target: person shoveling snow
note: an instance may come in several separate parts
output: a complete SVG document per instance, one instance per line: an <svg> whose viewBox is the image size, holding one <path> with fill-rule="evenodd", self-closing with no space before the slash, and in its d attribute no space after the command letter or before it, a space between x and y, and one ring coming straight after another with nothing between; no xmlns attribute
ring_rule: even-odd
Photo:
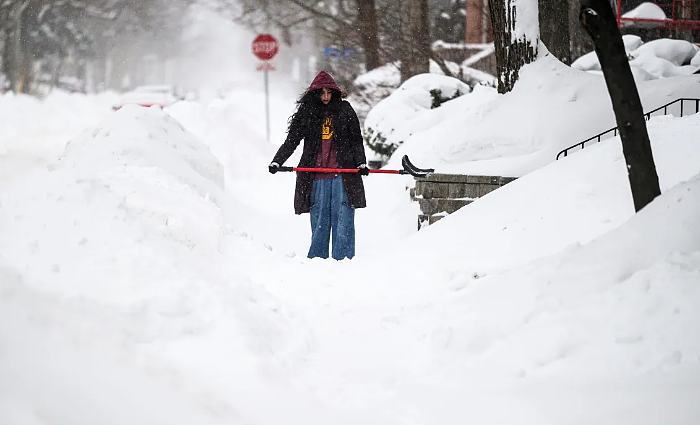
<svg viewBox="0 0 700 425"><path fill-rule="evenodd" d="M299 167L356 169L356 173L318 172L297 172L294 206L296 214L310 213L312 237L308 258L328 258L331 233L333 242L332 257L337 260L355 257L355 234L354 217L355 209L367 207L362 177L369 174L359 122L355 112L349 102L341 99L342 91L328 73L321 70L297 103L297 108L290 121L287 138L277 152L269 166L269 171L273 174L280 170L280 166L292 155L302 139L305 141Z"/></svg>

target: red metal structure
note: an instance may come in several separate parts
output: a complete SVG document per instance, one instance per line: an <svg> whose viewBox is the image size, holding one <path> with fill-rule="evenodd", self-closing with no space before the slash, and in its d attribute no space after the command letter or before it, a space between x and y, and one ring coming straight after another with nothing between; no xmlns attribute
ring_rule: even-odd
<svg viewBox="0 0 700 425"><path fill-rule="evenodd" d="M666 15L667 19L658 19L638 18L622 17L622 0L617 0L617 13L618 27L628 26L635 24L648 28L662 28L686 30L700 30L700 18L693 19L693 10L697 10L700 6L700 0L653 0L653 3L660 7Z"/></svg>

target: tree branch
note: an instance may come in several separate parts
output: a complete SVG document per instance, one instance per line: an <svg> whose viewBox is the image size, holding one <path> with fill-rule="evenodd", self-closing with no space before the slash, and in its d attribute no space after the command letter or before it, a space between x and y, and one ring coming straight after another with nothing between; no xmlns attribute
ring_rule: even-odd
<svg viewBox="0 0 700 425"><path fill-rule="evenodd" d="M430 52L430 58L436 62L445 75L451 77L456 78L454 74L450 71L444 59L439 56L431 49Z"/></svg>
<svg viewBox="0 0 700 425"><path fill-rule="evenodd" d="M353 24L350 22L348 22L339 17L316 9L307 5L299 0L288 0L289 2L318 17L329 19L341 24L346 27L352 28Z"/></svg>

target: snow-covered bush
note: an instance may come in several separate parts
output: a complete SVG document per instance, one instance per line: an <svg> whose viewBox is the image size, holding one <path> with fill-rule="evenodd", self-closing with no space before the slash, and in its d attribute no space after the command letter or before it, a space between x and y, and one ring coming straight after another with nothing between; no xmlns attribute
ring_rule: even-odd
<svg viewBox="0 0 700 425"><path fill-rule="evenodd" d="M422 129L420 116L426 111L437 108L447 102L471 91L468 85L455 78L442 75L430 74L420 74L409 79L390 95L378 103L369 113L364 123L363 131L366 145L383 160L387 160L402 143L408 137Z"/></svg>
<svg viewBox="0 0 700 425"><path fill-rule="evenodd" d="M366 118L370 110L396 90L400 86L401 82L399 67L399 61L382 66L357 77L352 85L352 92L348 99L355 109L361 122ZM472 88L477 85L485 85L496 87L497 79L492 75L479 70L452 62L445 61L445 65L453 75L460 76L461 81ZM446 75L437 63L430 60L430 74Z"/></svg>
<svg viewBox="0 0 700 425"><path fill-rule="evenodd" d="M700 50L697 46L685 40L667 39L659 39L643 43L640 37L633 35L624 35L623 39L632 70L635 78L644 80L673 77L692 74L700 69L700 59L698 55ZM572 67L580 70L596 72L601 72L601 67L595 52L591 52L574 61Z"/></svg>

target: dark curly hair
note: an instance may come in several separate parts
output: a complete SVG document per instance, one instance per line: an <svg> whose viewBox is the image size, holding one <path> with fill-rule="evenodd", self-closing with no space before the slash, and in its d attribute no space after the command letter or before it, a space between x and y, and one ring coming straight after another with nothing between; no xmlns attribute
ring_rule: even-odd
<svg viewBox="0 0 700 425"><path fill-rule="evenodd" d="M307 91L298 99L295 111L288 121L288 133L292 128L303 129L312 129L321 127L323 118L327 112L332 114L337 111L341 102L341 93L336 90L331 90L332 94L331 101L326 105L320 99L323 89L315 89L317 90Z"/></svg>

